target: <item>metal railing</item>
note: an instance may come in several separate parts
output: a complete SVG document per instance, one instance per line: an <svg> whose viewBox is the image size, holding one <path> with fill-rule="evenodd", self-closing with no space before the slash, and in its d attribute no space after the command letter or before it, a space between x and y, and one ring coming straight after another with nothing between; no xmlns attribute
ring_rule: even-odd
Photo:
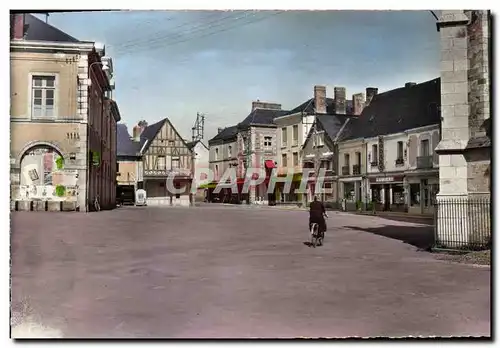
<svg viewBox="0 0 500 348"><path fill-rule="evenodd" d="M491 201L490 197L452 197L436 199L434 212L435 224L435 243L434 248L439 249L448 249L468 251L491 249Z"/></svg>
<svg viewBox="0 0 500 348"><path fill-rule="evenodd" d="M433 157L431 156L418 156L417 159L417 168L420 169L429 169L433 167Z"/></svg>

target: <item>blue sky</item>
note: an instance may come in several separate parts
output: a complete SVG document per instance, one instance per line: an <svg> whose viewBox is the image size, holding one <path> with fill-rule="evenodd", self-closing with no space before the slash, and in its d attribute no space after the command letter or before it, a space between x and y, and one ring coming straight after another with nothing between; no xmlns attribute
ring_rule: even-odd
<svg viewBox="0 0 500 348"><path fill-rule="evenodd" d="M78 39L103 42L106 46L106 54L113 58L116 82L115 98L119 105L123 121L130 128L143 118L151 124L167 116L184 137L189 139L197 112L206 113L205 141L214 136L217 128L238 123L250 112L251 102L256 99L281 103L284 109L290 109L312 97L314 84L328 85L327 96L333 96L333 86L346 86L348 96L364 91L366 87L377 87L382 91L403 86L405 82L422 82L439 76L439 34L436 30L435 20L429 11L236 11L232 12L210 11L131 11L123 12L67 13L51 14L48 22Z"/></svg>

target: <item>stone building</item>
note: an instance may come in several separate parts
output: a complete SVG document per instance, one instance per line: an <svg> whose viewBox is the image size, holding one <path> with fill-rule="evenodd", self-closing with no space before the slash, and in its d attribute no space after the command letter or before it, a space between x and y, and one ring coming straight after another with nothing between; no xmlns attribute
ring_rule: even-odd
<svg viewBox="0 0 500 348"><path fill-rule="evenodd" d="M115 144L116 123L120 118L117 106L110 96L114 86L112 75L112 61L104 56L104 47L93 42L81 41L67 34L29 14L11 14L10 66L11 70L11 107L10 114L11 136L10 161L11 165L11 208L21 210L70 210L89 211L93 199L99 194L101 208L114 208L116 171Z"/></svg>
<svg viewBox="0 0 500 348"><path fill-rule="evenodd" d="M485 243L479 239L490 234L489 204L472 204L479 199L490 201L491 153L490 126L492 73L491 48L491 13L486 10L443 10L438 23L438 28L441 39L441 93L442 137L437 149L440 165L439 172L440 190L437 198L439 204L437 225L438 243L447 247L451 247L464 244ZM450 217L445 208L457 201L462 202L461 212ZM480 218L486 214L488 219Z"/></svg>

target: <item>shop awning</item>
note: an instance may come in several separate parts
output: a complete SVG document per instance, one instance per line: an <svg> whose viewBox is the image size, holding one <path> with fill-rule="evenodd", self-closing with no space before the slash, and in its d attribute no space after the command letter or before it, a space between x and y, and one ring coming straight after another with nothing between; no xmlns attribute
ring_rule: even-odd
<svg viewBox="0 0 500 348"><path fill-rule="evenodd" d="M272 169L276 168L275 162L271 160L266 160L264 164L265 164L265 168L268 169Z"/></svg>

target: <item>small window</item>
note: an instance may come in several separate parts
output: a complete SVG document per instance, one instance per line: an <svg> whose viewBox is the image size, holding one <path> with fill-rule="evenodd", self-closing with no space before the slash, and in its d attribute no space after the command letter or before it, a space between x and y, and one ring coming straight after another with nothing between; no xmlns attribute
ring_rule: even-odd
<svg viewBox="0 0 500 348"><path fill-rule="evenodd" d="M287 154L282 154L282 167L287 167Z"/></svg>
<svg viewBox="0 0 500 348"><path fill-rule="evenodd" d="M421 141L421 156L428 156L430 155L429 140L427 139Z"/></svg>
<svg viewBox="0 0 500 348"><path fill-rule="evenodd" d="M372 155L371 153L372 157L371 162L373 163L377 163L378 161L378 145L374 144L373 146L372 144Z"/></svg>
<svg viewBox="0 0 500 348"><path fill-rule="evenodd" d="M282 146L285 147L287 146L287 131L286 127L283 127L281 130L282 136L281 143L282 141Z"/></svg>
<svg viewBox="0 0 500 348"><path fill-rule="evenodd" d="M268 136L265 136L264 139L264 147L267 148L271 148L272 146L272 137Z"/></svg>
<svg viewBox="0 0 500 348"><path fill-rule="evenodd" d="M55 82L55 76L41 76L34 75L32 78L32 100L31 98L32 116L35 117L51 117L55 116L55 110L54 112L55 102L56 89Z"/></svg>
<svg viewBox="0 0 500 348"><path fill-rule="evenodd" d="M172 157L171 161L172 169L176 169L180 168L180 161L179 157Z"/></svg>
<svg viewBox="0 0 500 348"><path fill-rule="evenodd" d="M166 168L166 161L165 156L161 155L160 154L157 158L157 169L160 170L165 170Z"/></svg>
<svg viewBox="0 0 500 348"><path fill-rule="evenodd" d="M228 157L232 157L232 147L230 144L228 147Z"/></svg>
<svg viewBox="0 0 500 348"><path fill-rule="evenodd" d="M298 125L294 125L293 128L293 140L294 144L297 144L298 142L298 136L299 134Z"/></svg>
<svg viewBox="0 0 500 348"><path fill-rule="evenodd" d="M298 152L294 152L293 155L293 164L294 166L298 166L299 165L299 161Z"/></svg>
<svg viewBox="0 0 500 348"><path fill-rule="evenodd" d="M215 160L218 160L218 154L219 152L217 147L215 150Z"/></svg>
<svg viewBox="0 0 500 348"><path fill-rule="evenodd" d="M397 159L402 159L403 157L403 143L402 141L398 141L397 146Z"/></svg>
<svg viewBox="0 0 500 348"><path fill-rule="evenodd" d="M344 166L348 166L350 165L349 161L350 163L350 158L349 154L344 154Z"/></svg>

